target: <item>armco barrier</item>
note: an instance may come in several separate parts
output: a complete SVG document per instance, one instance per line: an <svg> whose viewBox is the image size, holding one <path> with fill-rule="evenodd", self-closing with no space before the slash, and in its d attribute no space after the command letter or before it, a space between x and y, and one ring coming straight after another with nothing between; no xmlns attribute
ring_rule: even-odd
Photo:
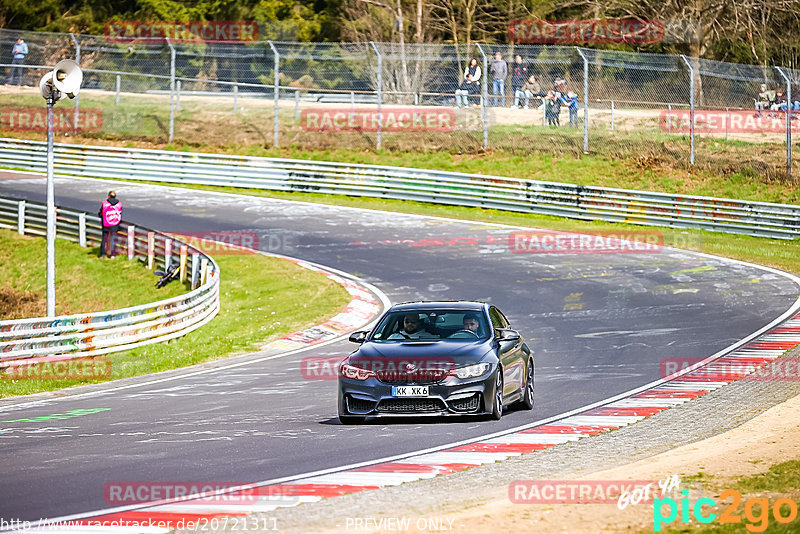
<svg viewBox="0 0 800 534"><path fill-rule="evenodd" d="M191 262L191 267L187 268L193 290L189 293L157 302L111 311L45 318L32 318L0 322L0 368L24 365L45 360L49 361L97 355L124 350L181 336L205 324L215 316L219 309L219 268L212 258L193 247L164 234L136 227L123 222L119 234L123 255L126 251L129 258L143 257L148 264L163 266L174 261ZM0 227L13 229L23 234L45 235L46 221L45 205L0 198ZM57 237L77 241L83 246L90 242L99 242L101 234L100 218L94 215L58 208L57 213ZM152 239L153 247L148 246Z"/></svg>
<svg viewBox="0 0 800 534"><path fill-rule="evenodd" d="M775 238L794 239L800 232L800 206L599 187L492 176L384 166L183 152L58 144L55 148L55 165L59 173L80 176L222 186L388 198L533 213L587 220L597 220L678 228L691 228ZM45 142L0 138L0 167L44 172L46 163Z"/></svg>

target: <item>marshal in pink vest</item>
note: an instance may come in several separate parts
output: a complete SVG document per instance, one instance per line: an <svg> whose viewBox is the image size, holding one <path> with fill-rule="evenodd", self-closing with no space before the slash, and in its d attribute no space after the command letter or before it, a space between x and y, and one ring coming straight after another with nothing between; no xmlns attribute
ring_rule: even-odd
<svg viewBox="0 0 800 534"><path fill-rule="evenodd" d="M118 225L121 221L122 204L119 202L113 205L107 200L102 201L102 223L104 227L109 227Z"/></svg>

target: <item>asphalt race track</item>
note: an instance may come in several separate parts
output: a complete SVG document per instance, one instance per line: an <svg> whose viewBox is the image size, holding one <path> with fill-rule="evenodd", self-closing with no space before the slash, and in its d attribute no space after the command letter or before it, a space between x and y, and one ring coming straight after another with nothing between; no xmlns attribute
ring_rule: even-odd
<svg viewBox="0 0 800 534"><path fill-rule="evenodd" d="M152 186L61 178L56 179L57 205L94 212L112 187L124 205L124 220L168 232L251 232L258 236L258 248L316 262L357 275L381 289L395 302L423 299L474 299L495 302L536 352L536 406L533 412L507 412L501 421L395 422L356 426L340 426L336 417L336 382L302 378L299 363L306 356L346 355L355 346L345 341L282 358L74 399L58 397L32 405L0 407L0 518L30 521L105 509L104 486L115 481L206 481L239 483L269 480L419 450L522 425L589 404L660 378L659 363L668 358L705 357L725 348L771 322L794 304L799 288L790 278L753 266L676 250L645 254L520 254L509 252L510 228L406 215ZM0 195L44 203L44 177L1 173ZM18 421L83 409L90 412L65 419Z"/></svg>

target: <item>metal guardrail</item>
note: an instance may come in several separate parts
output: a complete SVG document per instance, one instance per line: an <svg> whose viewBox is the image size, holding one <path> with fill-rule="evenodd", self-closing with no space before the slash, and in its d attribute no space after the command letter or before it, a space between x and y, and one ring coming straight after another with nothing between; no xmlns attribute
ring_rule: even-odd
<svg viewBox="0 0 800 534"><path fill-rule="evenodd" d="M800 232L800 206L792 205L599 187L494 176L385 166L227 155L64 144L55 144L55 165L59 173L78 176L234 187L399 199L462 206L480 207L557 216L585 220L595 220L676 228L690 228L793 240ZM45 142L0 138L0 166L41 172L45 171Z"/></svg>
<svg viewBox="0 0 800 534"><path fill-rule="evenodd" d="M0 368L12 367L47 360L57 360L98 355L125 350L182 336L210 321L219 312L219 268L213 259L198 249L168 235L134 226L123 221L118 235L129 258L143 257L149 267L171 265L173 257L172 250L177 252L176 256L185 267L191 257L191 269L182 269L183 277L189 272L192 289L189 293L161 301L117 310L62 316L51 318L32 318L0 322ZM22 234L45 235L46 221L46 209L44 205L23 201L0 198L0 227L13 229ZM79 242L82 246L100 241L102 231L99 216L60 208L57 211L56 237Z"/></svg>

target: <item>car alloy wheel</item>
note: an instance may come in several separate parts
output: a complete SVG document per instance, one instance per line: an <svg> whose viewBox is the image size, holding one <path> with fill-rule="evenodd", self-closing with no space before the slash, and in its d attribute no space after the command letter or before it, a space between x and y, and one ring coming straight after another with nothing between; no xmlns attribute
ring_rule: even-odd
<svg viewBox="0 0 800 534"><path fill-rule="evenodd" d="M494 398L493 409L490 417L494 420L501 420L503 409L503 386L502 369L498 366Z"/></svg>

